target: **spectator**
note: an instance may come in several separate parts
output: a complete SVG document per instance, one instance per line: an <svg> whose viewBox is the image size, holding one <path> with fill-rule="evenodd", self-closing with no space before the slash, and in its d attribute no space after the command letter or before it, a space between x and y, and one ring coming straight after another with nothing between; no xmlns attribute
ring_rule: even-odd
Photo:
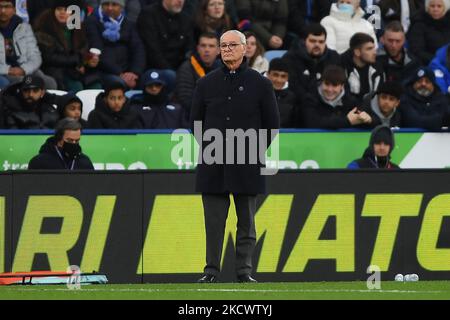
<svg viewBox="0 0 450 320"><path fill-rule="evenodd" d="M370 138L369 147L365 151L362 158L354 161L350 163L347 167L349 169L399 169L399 166L391 162L391 154L395 146L393 133L390 128L386 126L380 125L373 130Z"/></svg>
<svg viewBox="0 0 450 320"><path fill-rule="evenodd" d="M56 169L67 170L94 170L94 167L89 157L82 153L82 150L79 144L81 139L81 124L73 119L69 118L65 118L59 122L56 127L54 136L47 139L40 149L39 154L31 159L28 166L28 170L52 170Z"/></svg>
<svg viewBox="0 0 450 320"><path fill-rule="evenodd" d="M124 14L124 10L125 0L101 0L101 4L87 20L86 25L88 40L90 47L100 49L102 53L99 65L99 69L102 74L102 80L103 84L107 82L122 81L128 88L132 89L136 87L138 83L138 79L141 73L145 68L145 49L134 24L130 22Z"/></svg>
<svg viewBox="0 0 450 320"><path fill-rule="evenodd" d="M374 29L374 26L369 22L363 18L365 14L364 10L360 6L360 0L338 0L337 3L332 4L330 12L330 15L322 19L321 23L327 31L327 46L341 54L349 49L350 40L355 33L366 33L372 37L376 47L377 45L377 40Z"/></svg>
<svg viewBox="0 0 450 320"><path fill-rule="evenodd" d="M372 128L382 124L389 127L402 127L402 120L399 106L400 106L401 97L403 93L403 88L401 84L393 81L382 83L377 91L377 92L370 95L364 99L362 110L366 111L372 118Z"/></svg>
<svg viewBox="0 0 450 320"><path fill-rule="evenodd" d="M428 65L433 58L438 49L450 42L450 14L448 11L450 8L450 0L425 0L425 9L421 10L413 17L409 31L407 35L411 52L420 59L423 65Z"/></svg>
<svg viewBox="0 0 450 320"><path fill-rule="evenodd" d="M301 118L303 126L310 128L333 129L347 128L356 127L360 128L370 126L372 121L371 117L364 111L361 112L358 107L358 102L351 94L347 93L345 89L346 79L345 72L343 68L339 66L330 65L325 70L323 74L321 83L313 93L305 95L302 105L302 113Z"/></svg>
<svg viewBox="0 0 450 320"><path fill-rule="evenodd" d="M94 129L138 129L142 128L138 113L131 107L125 95L126 87L120 80L115 82L107 83L105 86L105 92L98 95L96 101L95 109L90 112L88 118L88 127Z"/></svg>
<svg viewBox="0 0 450 320"><path fill-rule="evenodd" d="M125 6L124 10L128 20L133 23L136 23L139 14L143 7L142 0L126 0L125 2ZM94 10L99 6L101 1L99 0L86 0L87 4L93 8Z"/></svg>
<svg viewBox="0 0 450 320"><path fill-rule="evenodd" d="M298 99L308 92L316 90L318 82L321 80L322 74L326 66L331 65L340 65L340 58L336 51L327 48L326 41L327 35L324 27L317 23L309 25L305 30L305 40L300 41L289 50L283 57L287 62L290 70L289 75L289 87L295 94Z"/></svg>
<svg viewBox="0 0 450 320"><path fill-rule="evenodd" d="M288 5L287 0L280 0L276 1L270 0L235 0L238 15L240 20L250 20L250 30L253 31L257 38L267 50L272 49L281 49L283 46L283 40L286 34L288 17Z"/></svg>
<svg viewBox="0 0 450 320"><path fill-rule="evenodd" d="M264 56L265 51L263 46L259 41L254 33L249 31L244 32L247 40L245 55L248 61L249 67L263 74L268 71L269 64L268 60Z"/></svg>
<svg viewBox="0 0 450 320"><path fill-rule="evenodd" d="M175 95L177 102L179 102L183 108L186 120L189 118L194 90L198 79L202 78L211 71L221 66L221 63L217 58L220 53L218 37L213 33L205 33L200 36L197 47L196 52L187 60L181 65L177 72Z"/></svg>
<svg viewBox="0 0 450 320"><path fill-rule="evenodd" d="M234 25L231 18L228 14L225 9L225 0L201 0L200 5L197 10L195 20L194 38L197 41L200 35L207 32L210 33L210 32L215 33L218 38L226 31L234 29Z"/></svg>
<svg viewBox="0 0 450 320"><path fill-rule="evenodd" d="M342 55L342 64L346 70L348 87L350 92L356 96L361 102L366 95L375 92L380 84L384 81L384 75L381 66L376 64L376 51L375 42L372 37L364 33L355 33L350 40L350 49Z"/></svg>
<svg viewBox="0 0 450 320"><path fill-rule="evenodd" d="M297 123L298 112L296 106L296 99L294 94L290 91L288 87L289 73L289 66L283 59L279 58L274 58L270 63L268 72L267 76L271 81L273 85L275 94L278 104L280 116L280 128L292 128L296 127Z"/></svg>
<svg viewBox="0 0 450 320"><path fill-rule="evenodd" d="M409 29L411 23L411 19L419 10L423 9L424 5L424 0L409 0L405 1L391 0L381 0L378 4L381 10L381 17L385 24L387 24L393 21L399 21L402 26L404 31L407 32Z"/></svg>
<svg viewBox="0 0 450 320"><path fill-rule="evenodd" d="M159 69L168 69L172 70L173 81L175 78L175 72L184 61L193 46L193 28L190 17L182 12L184 0L163 0L159 3L155 3L141 11L137 24L141 37L144 42L146 50L148 67Z"/></svg>
<svg viewBox="0 0 450 320"><path fill-rule="evenodd" d="M171 102L167 90L167 82L157 70L149 70L144 77L144 92L143 94L133 98L131 102L132 108L138 112L144 129L175 129L185 127L187 127L187 119L185 119L182 107L179 105Z"/></svg>
<svg viewBox="0 0 450 320"><path fill-rule="evenodd" d="M57 109L60 117L60 119L71 118L77 121L81 124L84 129L88 127L87 121L81 118L83 109L83 103L81 99L77 97L74 93L68 93L68 94L58 97Z"/></svg>
<svg viewBox="0 0 450 320"><path fill-rule="evenodd" d="M443 127L448 125L447 121L448 111L448 103L444 94L440 91L435 82L435 76L432 70L426 66L418 70L411 83L407 86L406 93L401 105L404 127L421 128L432 131L438 131Z"/></svg>
<svg viewBox="0 0 450 320"><path fill-rule="evenodd" d="M72 5L82 5L80 0L54 0L53 7L45 11L36 19L34 27L35 33L40 50L42 54L43 62L42 70L55 79L60 90L71 91L77 92L85 89L97 89L101 88L100 77L97 67L99 62L98 56L88 54L88 46L84 21L81 25L81 29L69 29L67 26L69 16L67 8Z"/></svg>
<svg viewBox="0 0 450 320"><path fill-rule="evenodd" d="M15 0L0 0L0 43L5 43L1 46L0 55L0 89L5 87L12 83L22 82L24 75L36 74L44 79L47 88L52 89L56 89L56 83L54 79L43 74L39 69L42 62L41 54L38 47L34 33L29 24L24 22L21 18L16 15Z"/></svg>
<svg viewBox="0 0 450 320"><path fill-rule="evenodd" d="M394 21L386 25L383 35L380 40L384 47L379 49L377 58L377 62L382 68L385 74L387 81L398 81L405 85L414 74L417 69L421 66L420 60L413 56L405 46L405 33L400 22Z"/></svg>
<svg viewBox="0 0 450 320"><path fill-rule="evenodd" d="M54 106L56 96L46 92L44 82L40 77L34 76L25 76L21 83L14 84L5 89L2 93L2 104L5 109L6 115L6 125L8 129L53 129L59 119L58 113Z"/></svg>
<svg viewBox="0 0 450 320"><path fill-rule="evenodd" d="M319 23L323 18L329 14L330 10L333 0L288 0L289 15L288 18L288 31L292 32L298 36L298 37L303 39L307 36L304 32L306 27L310 24L315 23Z"/></svg>
<svg viewBox="0 0 450 320"><path fill-rule="evenodd" d="M437 51L436 55L430 64L430 67L433 71L435 75L436 79L436 83L439 87L442 93L446 95L450 95L450 45L446 45Z"/></svg>

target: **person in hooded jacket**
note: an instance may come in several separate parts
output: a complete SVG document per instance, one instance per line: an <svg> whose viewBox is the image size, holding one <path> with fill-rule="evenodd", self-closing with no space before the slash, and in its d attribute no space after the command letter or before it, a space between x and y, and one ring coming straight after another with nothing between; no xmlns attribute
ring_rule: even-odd
<svg viewBox="0 0 450 320"><path fill-rule="evenodd" d="M362 109L368 113L372 119L371 127L375 127L379 125L384 125L390 127L402 127L402 120L400 108L401 97L404 91L402 85L396 81L391 81L381 84L377 91L364 99Z"/></svg>
<svg viewBox="0 0 450 320"><path fill-rule="evenodd" d="M68 94L61 96L57 98L57 109L61 119L66 118L71 118L79 122L82 126L82 128L88 128L88 122L81 118L82 113L83 109L83 103L81 99L73 93L68 93Z"/></svg>
<svg viewBox="0 0 450 320"><path fill-rule="evenodd" d="M79 143L81 138L81 124L76 120L69 118L65 118L58 122L56 127L54 136L47 139L40 149L39 154L31 159L28 165L28 170L71 170L94 170L94 167L89 157L82 153L82 150Z"/></svg>
<svg viewBox="0 0 450 320"><path fill-rule="evenodd" d="M375 128L372 132L368 148L365 151L362 158L353 161L346 167L349 169L400 169L399 166L391 161L391 154L395 146L394 135L390 128L381 124Z"/></svg>
<svg viewBox="0 0 450 320"><path fill-rule="evenodd" d="M448 112L449 110L447 98L440 90L436 84L434 72L428 67L418 68L415 76L406 88L406 93L403 98L401 104L401 108L403 127L417 128L421 128L432 131L440 131L442 127L448 126Z"/></svg>
<svg viewBox="0 0 450 320"><path fill-rule="evenodd" d="M140 117L144 129L176 129L184 127L188 127L187 119L185 119L183 108L179 105L171 102L167 90L167 82L158 70L149 70L144 76L144 91L142 95L139 95L132 98L131 103L132 109L136 110Z"/></svg>
<svg viewBox="0 0 450 320"><path fill-rule="evenodd" d="M450 42L450 0L425 0L425 8L419 11L412 19L411 25L407 35L410 51L421 60L424 65L428 65L433 58L438 49Z"/></svg>
<svg viewBox="0 0 450 320"><path fill-rule="evenodd" d="M22 82L11 85L1 92L1 102L5 112L6 126L9 129L53 129L60 118L55 106L56 95L46 92L44 81L39 76L25 76Z"/></svg>
<svg viewBox="0 0 450 320"><path fill-rule="evenodd" d="M88 114L88 126L92 129L141 129L142 125L137 112L130 105L125 95L126 89L125 85L120 80L105 84L105 91L97 96L95 108Z"/></svg>

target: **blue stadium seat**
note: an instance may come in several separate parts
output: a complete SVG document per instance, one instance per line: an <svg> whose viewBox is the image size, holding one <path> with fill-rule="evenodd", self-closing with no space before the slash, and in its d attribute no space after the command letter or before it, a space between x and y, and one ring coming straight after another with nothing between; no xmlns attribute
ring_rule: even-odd
<svg viewBox="0 0 450 320"><path fill-rule="evenodd" d="M269 62L273 59L275 58L279 58L283 56L287 51L288 50L270 50L265 52L265 57Z"/></svg>

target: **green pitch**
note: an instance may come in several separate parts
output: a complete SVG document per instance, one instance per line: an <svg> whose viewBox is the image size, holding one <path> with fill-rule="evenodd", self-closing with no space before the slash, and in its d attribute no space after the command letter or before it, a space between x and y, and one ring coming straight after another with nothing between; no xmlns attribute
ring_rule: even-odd
<svg viewBox="0 0 450 320"><path fill-rule="evenodd" d="M408 283L388 282L381 282L381 290L369 290L364 282L331 282L309 283L269 283L247 284L157 284L135 285L92 285L82 286L80 290L70 290L65 286L20 286L0 287L0 299L64 299L68 300L89 299L110 299L114 300L131 299L160 300L288 300L311 299L349 299L353 300L368 299L372 300L381 299L387 300L430 299L450 299L450 281L421 281Z"/></svg>

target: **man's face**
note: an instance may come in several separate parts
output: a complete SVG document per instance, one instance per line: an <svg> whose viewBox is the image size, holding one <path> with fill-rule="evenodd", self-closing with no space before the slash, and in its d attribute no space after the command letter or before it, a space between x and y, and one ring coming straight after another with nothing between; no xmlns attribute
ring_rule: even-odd
<svg viewBox="0 0 450 320"><path fill-rule="evenodd" d="M66 130L65 129L64 134L61 140L57 142L57 145L62 148L64 143L77 144L79 144L81 137L81 130Z"/></svg>
<svg viewBox="0 0 450 320"><path fill-rule="evenodd" d="M385 142L374 143L374 150L375 156L380 157L387 157L389 154L391 147L390 145L385 143Z"/></svg>
<svg viewBox="0 0 450 320"><path fill-rule="evenodd" d="M163 0L163 4L164 8L166 8L167 11L174 14L179 13L182 11L184 4L185 0Z"/></svg>
<svg viewBox="0 0 450 320"><path fill-rule="evenodd" d="M11 18L15 15L16 11L14 6L11 2L7 1L0 1L0 23L6 24L10 22Z"/></svg>
<svg viewBox="0 0 450 320"><path fill-rule="evenodd" d="M426 77L422 77L414 83L413 87L416 92L420 95L426 97L430 95L434 92L434 86L432 82Z"/></svg>
<svg viewBox="0 0 450 320"><path fill-rule="evenodd" d="M307 52L310 56L315 57L319 57L323 55L325 51L326 47L326 39L325 35L322 35L318 36L310 34L306 39L305 42Z"/></svg>
<svg viewBox="0 0 450 320"><path fill-rule="evenodd" d="M43 89L39 88L27 88L21 90L22 94L24 100L27 104L32 105L39 101L44 96L45 92Z"/></svg>
<svg viewBox="0 0 450 320"><path fill-rule="evenodd" d="M288 72L276 70L272 70L268 72L268 77L271 81L275 90L282 90L286 84L289 78Z"/></svg>
<svg viewBox="0 0 450 320"><path fill-rule="evenodd" d="M209 66L213 64L220 52L217 39L211 38L201 37L197 46L197 51L200 57L200 58L205 65Z"/></svg>
<svg viewBox="0 0 450 320"><path fill-rule="evenodd" d="M321 85L321 87L324 97L327 101L332 101L334 100L342 93L344 86L343 84L339 84L335 85L329 82L325 81L323 81Z"/></svg>
<svg viewBox="0 0 450 320"><path fill-rule="evenodd" d="M367 64L372 64L376 62L376 48L374 43L370 42L363 44L360 49L356 49L355 52L356 56L360 58L362 62L366 63Z"/></svg>
<svg viewBox="0 0 450 320"><path fill-rule="evenodd" d="M108 16L114 19L117 19L120 15L122 12L123 8L119 4L110 2L107 2L102 5L102 9L106 14Z"/></svg>
<svg viewBox="0 0 450 320"><path fill-rule="evenodd" d="M234 33L228 32L223 35L221 40L220 47L222 59L225 63L230 62L235 62L243 59L245 53L246 47L245 45L241 43L240 37Z"/></svg>
<svg viewBox="0 0 450 320"><path fill-rule="evenodd" d="M386 31L384 35L382 36L381 41L382 42L387 53L392 57L398 57L403 51L404 46L405 42L405 34L402 32L398 32Z"/></svg>
<svg viewBox="0 0 450 320"><path fill-rule="evenodd" d="M113 112L117 112L121 111L126 101L126 98L123 90L121 89L115 89L110 91L108 95L106 97L106 102L108 106Z"/></svg>
<svg viewBox="0 0 450 320"><path fill-rule="evenodd" d="M160 94L163 88L163 85L159 83L153 83L151 84L146 86L145 89L147 93L151 95L156 96Z"/></svg>
<svg viewBox="0 0 450 320"><path fill-rule="evenodd" d="M78 101L73 101L66 106L64 110L64 116L70 118L77 120L81 119L80 118L82 113L81 108L81 103L77 102Z"/></svg>
<svg viewBox="0 0 450 320"><path fill-rule="evenodd" d="M400 100L393 96L388 94L382 93L378 95L378 101L379 107L382 113L386 116L391 115L399 105L400 101Z"/></svg>

